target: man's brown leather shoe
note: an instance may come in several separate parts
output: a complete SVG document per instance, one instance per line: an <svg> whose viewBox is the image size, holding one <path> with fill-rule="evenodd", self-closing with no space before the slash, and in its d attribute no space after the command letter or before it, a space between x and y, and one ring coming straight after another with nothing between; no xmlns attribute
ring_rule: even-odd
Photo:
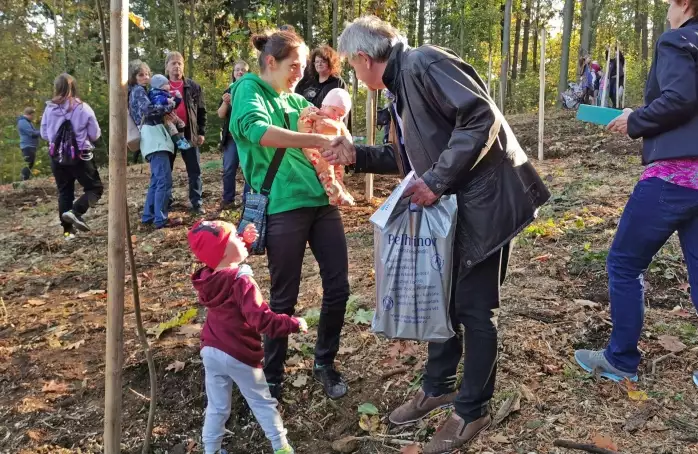
<svg viewBox="0 0 698 454"><path fill-rule="evenodd" d="M479 433L487 429L491 423L491 419L490 415L484 416L468 424L460 417L454 412L444 424L435 434L431 441L424 447L423 454L438 454L449 453L473 440Z"/></svg>
<svg viewBox="0 0 698 454"><path fill-rule="evenodd" d="M421 388L412 399L396 409L389 415L389 421L396 425L401 425L417 421L436 409L452 405L458 392L454 392L435 397L427 397Z"/></svg>

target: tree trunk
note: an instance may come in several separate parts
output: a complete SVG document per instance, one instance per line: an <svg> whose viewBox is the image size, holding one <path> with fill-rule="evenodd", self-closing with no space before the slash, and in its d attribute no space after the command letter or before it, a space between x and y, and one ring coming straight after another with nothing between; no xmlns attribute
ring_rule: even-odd
<svg viewBox="0 0 698 454"><path fill-rule="evenodd" d="M513 0L506 0L505 6L503 30L502 57L500 76L500 109L503 115L505 111L504 100L507 94L508 76L510 41L510 33L512 9Z"/></svg>
<svg viewBox="0 0 698 454"><path fill-rule="evenodd" d="M533 67L535 71L538 71L538 42L540 26L540 0L536 0L535 23L534 25L532 49L533 53L532 57Z"/></svg>
<svg viewBox="0 0 698 454"><path fill-rule="evenodd" d="M314 0L307 0L306 5L307 6L306 10L307 14L306 21L306 35L305 39L308 46L312 47L313 38L313 34L312 30L314 13L313 14Z"/></svg>
<svg viewBox="0 0 698 454"><path fill-rule="evenodd" d="M636 53L639 55L641 46L640 47L642 24L642 0L635 0L634 2L635 6L634 11L634 45Z"/></svg>
<svg viewBox="0 0 698 454"><path fill-rule="evenodd" d="M593 9L592 13L592 17L590 31L590 40L589 49L595 49L596 30L601 13L606 2L605 0L595 0Z"/></svg>
<svg viewBox="0 0 698 454"><path fill-rule="evenodd" d="M101 43L102 43L103 59L105 71L105 78L108 84L109 82L109 57L107 44L106 37L106 32L104 16L102 7L101 0L96 0L96 6L100 25Z"/></svg>
<svg viewBox="0 0 698 454"><path fill-rule="evenodd" d="M338 30L338 0L333 0L332 3L332 46L335 50L337 48Z"/></svg>
<svg viewBox="0 0 698 454"><path fill-rule="evenodd" d="M187 71L189 79L193 78L194 59L193 54L195 35L194 31L195 27L195 4L196 0L191 0L190 7L190 17L189 32L190 36L189 47L189 54L187 64Z"/></svg>
<svg viewBox="0 0 698 454"><path fill-rule="evenodd" d="M517 6L515 28L514 47L513 52L512 75L512 81L517 79L518 64L519 54L519 49L521 29L521 17L520 6Z"/></svg>
<svg viewBox="0 0 698 454"><path fill-rule="evenodd" d="M666 16L666 8L665 4L663 0L654 0L653 18L652 45L652 49L654 49L658 40L660 35L664 32L664 23Z"/></svg>
<svg viewBox="0 0 698 454"><path fill-rule="evenodd" d="M441 7L438 2L438 0L436 0L434 6L432 10L433 15L433 19L431 22L430 43L434 44L441 44L441 33L442 23L441 19L442 13Z"/></svg>
<svg viewBox="0 0 698 454"><path fill-rule="evenodd" d="M558 94L560 95L567 89L570 57L570 44L573 25L575 0L565 0L563 15L563 36L561 54L561 62L558 86Z"/></svg>
<svg viewBox="0 0 698 454"><path fill-rule="evenodd" d="M418 7L418 0L410 0L409 3L408 13L407 28L407 37L409 45L414 46L416 41L416 33L415 35L416 27L416 18ZM659 0L657 1L663 1Z"/></svg>
<svg viewBox="0 0 698 454"><path fill-rule="evenodd" d="M581 38L579 56L581 57L591 53L591 31L593 12L595 1L593 0L584 0L583 5L583 17Z"/></svg>
<svg viewBox="0 0 698 454"><path fill-rule="evenodd" d="M211 43L211 80L215 86L216 83L217 57L217 45L215 21L215 13L213 10L211 13L211 22L210 27L211 37L210 35Z"/></svg>
<svg viewBox="0 0 698 454"><path fill-rule="evenodd" d="M184 54L184 49L181 30L181 25L179 7L179 0L173 0L173 14L175 18L176 39L177 43L177 51Z"/></svg>
<svg viewBox="0 0 698 454"><path fill-rule="evenodd" d="M525 16L524 21L523 34L523 43L521 53L521 76L523 77L526 72L528 64L528 60L529 40L531 29L531 6L532 0L526 0Z"/></svg>
<svg viewBox="0 0 698 454"><path fill-rule="evenodd" d="M280 9L281 11L280 4L280 0L273 0L273 8L276 15L276 26L278 27L283 24L281 24L281 16Z"/></svg>
<svg viewBox="0 0 698 454"><path fill-rule="evenodd" d="M61 30L63 41L63 64L64 72L69 72L68 65L68 39L66 29L66 17L65 0L62 0L61 5Z"/></svg>
<svg viewBox="0 0 698 454"><path fill-rule="evenodd" d="M641 24L642 28L641 35L641 75L643 83L646 81L647 77L648 69L649 49L648 45L649 35L648 25L649 5L649 0L642 0Z"/></svg>
<svg viewBox="0 0 698 454"><path fill-rule="evenodd" d="M420 46L424 44L425 10L425 4L427 0L418 0L419 2L418 26L417 46Z"/></svg>

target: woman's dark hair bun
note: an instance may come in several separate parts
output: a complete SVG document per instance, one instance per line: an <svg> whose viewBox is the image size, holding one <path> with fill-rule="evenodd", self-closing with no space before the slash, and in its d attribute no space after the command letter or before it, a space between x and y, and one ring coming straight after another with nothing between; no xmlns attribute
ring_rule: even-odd
<svg viewBox="0 0 698 454"><path fill-rule="evenodd" d="M258 51L263 52L267 43L271 37L269 34L263 34L260 33L252 35L251 40L252 44Z"/></svg>

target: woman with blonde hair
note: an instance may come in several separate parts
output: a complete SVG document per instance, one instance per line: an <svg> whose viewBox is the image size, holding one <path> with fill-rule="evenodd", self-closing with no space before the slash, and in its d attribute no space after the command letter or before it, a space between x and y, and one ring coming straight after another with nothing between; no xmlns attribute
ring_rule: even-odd
<svg viewBox="0 0 698 454"><path fill-rule="evenodd" d="M66 240L74 238L76 230L89 231L89 227L82 217L90 208L95 206L103 193L103 185L93 158L94 142L100 138L101 131L94 112L90 106L78 98L77 85L73 76L63 73L56 78L54 84L54 94L51 100L47 101L40 128L42 138L49 142L49 153L51 157L51 166L58 191L58 199L59 215ZM75 184L76 180L84 188L84 194L75 200Z"/></svg>

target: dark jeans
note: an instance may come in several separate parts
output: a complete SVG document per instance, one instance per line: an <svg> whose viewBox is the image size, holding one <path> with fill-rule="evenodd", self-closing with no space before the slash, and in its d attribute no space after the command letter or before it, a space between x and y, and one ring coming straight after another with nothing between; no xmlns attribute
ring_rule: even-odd
<svg viewBox="0 0 698 454"><path fill-rule="evenodd" d="M202 206L202 183L200 161L200 151L198 147L193 147L187 150L178 150L175 143L174 153L170 154L170 169L173 170L175 159L176 159L177 151L180 151L185 164L188 177L189 191L189 198L193 209Z"/></svg>
<svg viewBox="0 0 698 454"><path fill-rule="evenodd" d="M85 214L89 208L95 206L103 194L103 186L96 166L93 160L86 161L80 160L74 165L70 166L58 164L51 159L51 166L57 187L58 191L58 198L59 218L64 213L68 211L73 210L76 214L81 216ZM74 201L76 180L84 188L84 194ZM72 231L72 225L61 221L64 231Z"/></svg>
<svg viewBox="0 0 698 454"><path fill-rule="evenodd" d="M141 223L153 223L157 227L162 227L168 222L169 199L172 189L172 172L170 166L169 151L161 151L150 154L146 158L150 165L151 175L150 184L148 188Z"/></svg>
<svg viewBox="0 0 698 454"><path fill-rule="evenodd" d="M143 161L141 152L139 151L132 152L132 161L131 159L132 164L138 164L138 163Z"/></svg>
<svg viewBox="0 0 698 454"><path fill-rule="evenodd" d="M655 255L672 235L677 231L687 266L693 304L698 308L698 190L687 188L654 177L638 182L622 214L607 260L611 314L613 326L609 345L605 353L608 360L613 366L625 372L633 373L637 371L641 357L637 347L643 326L644 308L644 275Z"/></svg>
<svg viewBox="0 0 698 454"><path fill-rule="evenodd" d="M472 268L467 268L455 250L450 309L450 316L456 335L444 343L429 343L427 360L422 387L425 393L431 397L453 392L457 378L457 369L463 354L463 342L465 336L465 356L462 383L455 402L456 413L469 423L487 414L489 410L488 405L494 393L496 374L497 350L497 329L493 321L494 311L499 307L500 289L509 255L509 245L503 248Z"/></svg>
<svg viewBox="0 0 698 454"><path fill-rule="evenodd" d="M229 137L223 149L223 192L222 199L224 203L231 203L234 201L236 193L236 176L240 161L239 160L237 146L234 140ZM245 181L243 192L243 196L250 192L251 188Z"/></svg>
<svg viewBox="0 0 698 454"><path fill-rule="evenodd" d="M618 95L616 88L616 79L612 79L607 82L610 84L609 89L609 95L611 102L613 108L620 108L620 103L621 105L622 98ZM622 84L620 85L621 93L624 88ZM616 99L620 97L621 99Z"/></svg>
<svg viewBox="0 0 698 454"><path fill-rule="evenodd" d="M298 297L304 253L308 242L319 265L323 291L323 297L315 353L315 363L319 365L332 365L339 348L340 336L344 321L346 305L350 292L348 277L348 261L346 240L342 221L339 210L333 205L313 208L303 208L269 216L267 228L267 250L271 284L270 308L277 313L294 314ZM274 384L282 383L288 346L288 337L270 339L265 337L264 342L265 360L264 371L268 382Z"/></svg>
<svg viewBox="0 0 698 454"><path fill-rule="evenodd" d="M25 164L25 167L21 171L21 176L23 180L27 180L31 178L31 170L34 166L36 155L36 147L26 147L21 150Z"/></svg>

